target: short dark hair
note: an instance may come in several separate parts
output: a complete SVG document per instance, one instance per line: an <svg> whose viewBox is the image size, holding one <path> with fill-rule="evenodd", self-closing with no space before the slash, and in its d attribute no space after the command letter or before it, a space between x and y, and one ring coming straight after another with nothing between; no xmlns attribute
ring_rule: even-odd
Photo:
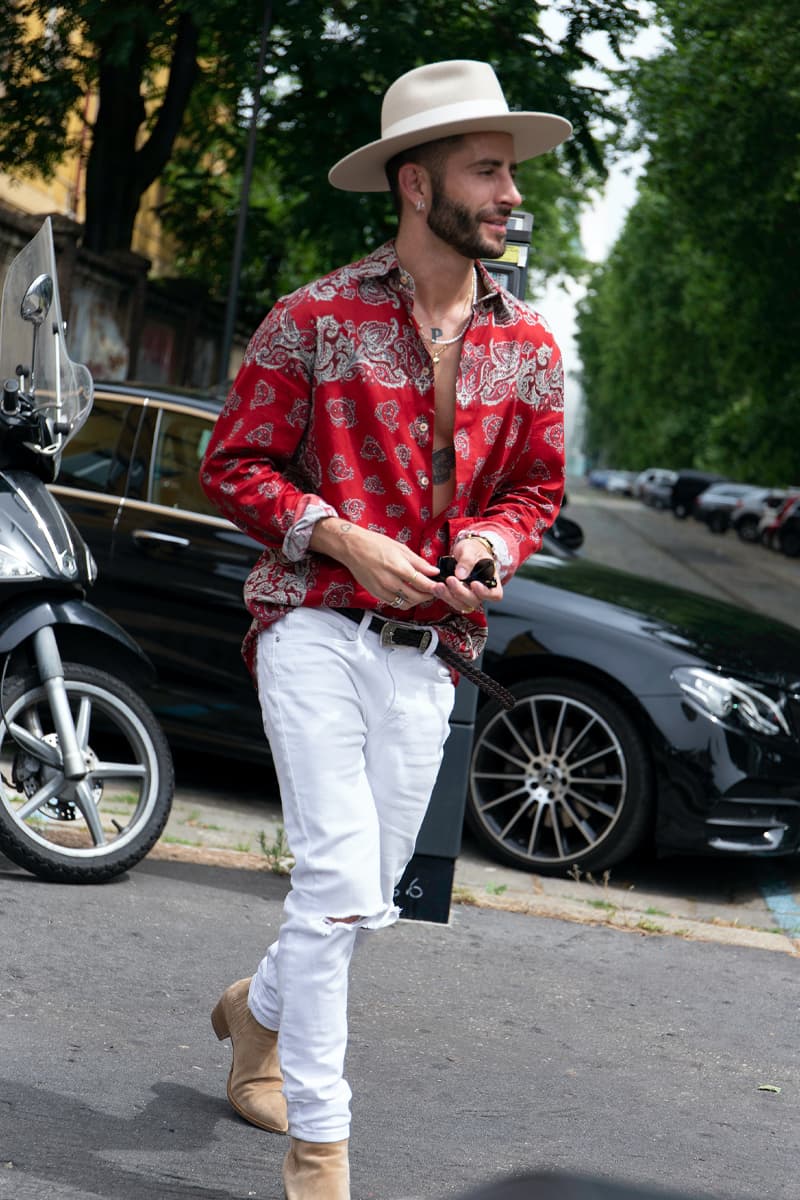
<svg viewBox="0 0 800 1200"><path fill-rule="evenodd" d="M396 212L399 216L401 212L401 198L398 183L398 177L401 166L411 162L416 163L428 170L435 181L439 180L448 156L452 149L463 141L463 135L451 135L415 146L399 152L387 162L385 170Z"/></svg>

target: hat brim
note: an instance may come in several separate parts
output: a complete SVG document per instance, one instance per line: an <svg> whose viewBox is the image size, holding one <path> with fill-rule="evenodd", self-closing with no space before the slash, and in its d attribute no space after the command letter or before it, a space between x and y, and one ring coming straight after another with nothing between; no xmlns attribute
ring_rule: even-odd
<svg viewBox="0 0 800 1200"><path fill-rule="evenodd" d="M572 125L564 118L553 114L528 112L512 112L499 115L455 121L412 131L393 137L379 139L349 154L337 162L329 171L328 178L331 185L341 190L363 192L387 191L389 187L385 171L386 163L397 154L406 149L445 137L476 132L494 132L507 133L513 136L516 162L522 162L553 149L572 135Z"/></svg>

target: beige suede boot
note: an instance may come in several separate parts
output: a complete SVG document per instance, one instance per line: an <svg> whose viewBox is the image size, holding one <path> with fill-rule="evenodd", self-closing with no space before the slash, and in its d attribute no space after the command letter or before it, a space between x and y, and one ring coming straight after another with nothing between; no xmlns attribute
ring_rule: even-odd
<svg viewBox="0 0 800 1200"><path fill-rule="evenodd" d="M227 1085L227 1096L232 1106L241 1117L258 1127L271 1132L286 1133L288 1129L286 1102L281 1090L283 1081L278 1058L277 1033L268 1029L255 1020L248 1007L248 997L250 978L237 981L225 991L212 1012L211 1019L215 1033L220 1040L231 1037L233 1058Z"/></svg>
<svg viewBox="0 0 800 1200"><path fill-rule="evenodd" d="M283 1168L283 1178L286 1200L350 1200L348 1146L348 1139L331 1143L318 1143L305 1141L291 1137L290 1148L285 1158Z"/></svg>

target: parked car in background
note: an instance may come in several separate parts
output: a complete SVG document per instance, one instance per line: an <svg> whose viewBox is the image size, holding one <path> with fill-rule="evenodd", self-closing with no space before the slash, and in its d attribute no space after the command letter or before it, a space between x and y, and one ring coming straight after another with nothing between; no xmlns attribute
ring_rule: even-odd
<svg viewBox="0 0 800 1200"><path fill-rule="evenodd" d="M800 499L800 495L793 491L788 493L779 507L767 511L760 521L758 533L760 540L765 546L778 549L778 533L782 524L794 510Z"/></svg>
<svg viewBox="0 0 800 1200"><path fill-rule="evenodd" d="M798 557L800 553L800 498L795 498L785 509L773 532L773 543L781 552L790 557Z"/></svg>
<svg viewBox="0 0 800 1200"><path fill-rule="evenodd" d="M610 472L607 468L593 468L587 472L586 481L589 486L600 489L605 489L607 478Z"/></svg>
<svg viewBox="0 0 800 1200"><path fill-rule="evenodd" d="M759 538L759 529L762 519L766 516L774 515L785 499L788 493L784 490L771 489L762 497L742 497L736 503L730 514L729 520L730 526L744 542L757 542Z"/></svg>
<svg viewBox="0 0 800 1200"><path fill-rule="evenodd" d="M672 490L678 476L677 471L659 471L658 476L644 481L639 487L639 497L643 504L658 509L669 509L671 502Z"/></svg>
<svg viewBox="0 0 800 1200"><path fill-rule="evenodd" d="M724 477L716 474L693 469L686 469L679 472L670 492L670 507L675 517L685 519L690 515L695 498L710 484L722 481Z"/></svg>
<svg viewBox="0 0 800 1200"><path fill-rule="evenodd" d="M712 532L723 533L727 530L732 512L738 502L745 499L760 502L769 494L769 489L730 481L724 481L716 483L711 483L696 496L692 505L692 516L707 525Z"/></svg>
<svg viewBox="0 0 800 1200"><path fill-rule="evenodd" d="M508 583L501 605L488 604L489 633L483 666L513 691L518 703L509 712L481 695L474 730L467 729L466 819L485 851L508 863L543 874L605 870L646 843L668 853L785 854L800 851L800 631L757 614L598 564L571 550L577 526L571 522L560 545L557 530ZM147 695L174 746L226 757L234 790L243 761L265 762L267 751L255 692L240 657L240 642L249 620L242 606L242 585L260 547L214 511L198 484L198 469L221 403L165 390L98 384L91 416L67 448L54 491L81 529L100 567L92 598L137 638L156 666L159 680Z"/></svg>
<svg viewBox="0 0 800 1200"><path fill-rule="evenodd" d="M633 496L633 484L635 477L635 473L628 471L613 470L608 472L605 483L605 489L608 493L627 496Z"/></svg>
<svg viewBox="0 0 800 1200"><path fill-rule="evenodd" d="M655 468L651 467L639 472L635 477L633 483L633 494L636 499L644 500L644 489L650 485L666 483L670 486L674 483L676 472L665 468Z"/></svg>

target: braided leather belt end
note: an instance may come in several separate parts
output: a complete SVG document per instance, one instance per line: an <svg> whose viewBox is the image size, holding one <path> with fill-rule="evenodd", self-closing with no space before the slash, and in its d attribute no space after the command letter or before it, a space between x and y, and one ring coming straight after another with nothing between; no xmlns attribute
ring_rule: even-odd
<svg viewBox="0 0 800 1200"><path fill-rule="evenodd" d="M496 680L474 665L471 660L445 645L439 637L433 654L498 701L506 710L515 708L516 699L511 692ZM378 633L382 646L402 646L415 648L423 652L430 646L433 636L430 628L386 619L374 613L370 619L369 630ZM333 609L358 624L363 619L364 610L349 608Z"/></svg>

